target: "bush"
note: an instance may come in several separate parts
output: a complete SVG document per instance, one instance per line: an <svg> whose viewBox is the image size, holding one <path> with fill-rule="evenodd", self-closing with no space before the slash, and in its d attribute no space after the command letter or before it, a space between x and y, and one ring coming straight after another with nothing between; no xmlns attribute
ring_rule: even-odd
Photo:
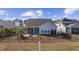
<svg viewBox="0 0 79 59"><path fill-rule="evenodd" d="M8 36L15 35L16 31L13 30L15 29L10 29L0 28L0 37L4 36Z"/></svg>
<svg viewBox="0 0 79 59"><path fill-rule="evenodd" d="M63 34L63 38L71 38L71 34L69 34L63 33L62 36Z"/></svg>

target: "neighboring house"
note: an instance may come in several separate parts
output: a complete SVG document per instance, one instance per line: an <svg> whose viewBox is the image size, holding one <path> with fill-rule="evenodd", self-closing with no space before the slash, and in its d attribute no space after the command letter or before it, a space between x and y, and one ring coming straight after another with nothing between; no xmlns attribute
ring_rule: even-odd
<svg viewBox="0 0 79 59"><path fill-rule="evenodd" d="M69 31L66 33L75 34L79 34L79 23L73 23L75 24L71 24L66 27Z"/></svg>
<svg viewBox="0 0 79 59"><path fill-rule="evenodd" d="M27 19L29 20L25 20L26 27L27 29L27 33L30 34L47 34L45 35L50 34L55 35L56 33L56 26L52 20L50 19Z"/></svg>
<svg viewBox="0 0 79 59"><path fill-rule="evenodd" d="M65 24L66 29L66 33L71 34L79 34L79 21L74 19L70 19L64 18L63 21L64 26Z"/></svg>
<svg viewBox="0 0 79 59"><path fill-rule="evenodd" d="M79 24L79 21L74 19L70 19L64 18L61 20L54 21L57 27L57 33L63 33L74 34L79 32L78 30L79 26L79 25L75 25L78 24ZM75 27L76 27L76 28L75 29Z"/></svg>
<svg viewBox="0 0 79 59"><path fill-rule="evenodd" d="M14 28L13 22L11 21L0 20L0 28L8 28L6 29Z"/></svg>
<svg viewBox="0 0 79 59"><path fill-rule="evenodd" d="M62 21L65 26L70 25L68 24L72 24L77 21L73 19L71 19L63 18Z"/></svg>

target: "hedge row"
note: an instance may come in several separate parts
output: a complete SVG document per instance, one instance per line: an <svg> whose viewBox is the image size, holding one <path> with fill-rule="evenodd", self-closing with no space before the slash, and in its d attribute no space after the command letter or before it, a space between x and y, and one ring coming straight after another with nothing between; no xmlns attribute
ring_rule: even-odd
<svg viewBox="0 0 79 59"><path fill-rule="evenodd" d="M26 31L25 29L14 29L16 28L10 29L0 28L0 37L5 36L9 36L17 34L23 35L27 32Z"/></svg>
<svg viewBox="0 0 79 59"><path fill-rule="evenodd" d="M0 28L0 37L5 36L10 36L15 34L16 33L15 29L10 29Z"/></svg>

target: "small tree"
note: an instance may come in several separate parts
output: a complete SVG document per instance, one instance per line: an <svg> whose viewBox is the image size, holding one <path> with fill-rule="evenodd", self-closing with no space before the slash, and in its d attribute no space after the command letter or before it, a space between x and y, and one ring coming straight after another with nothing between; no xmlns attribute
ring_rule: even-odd
<svg viewBox="0 0 79 59"><path fill-rule="evenodd" d="M5 31L6 33L5 28L0 28L0 36L3 40L6 34L5 35Z"/></svg>

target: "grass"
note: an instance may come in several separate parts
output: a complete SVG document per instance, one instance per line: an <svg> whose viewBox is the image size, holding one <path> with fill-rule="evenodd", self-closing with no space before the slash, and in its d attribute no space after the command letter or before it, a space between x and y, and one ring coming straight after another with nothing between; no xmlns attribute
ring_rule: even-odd
<svg viewBox="0 0 79 59"><path fill-rule="evenodd" d="M59 42L55 43L46 43L42 44L42 50L45 51L75 51L79 50L79 46L75 44L77 43L75 42L63 42L57 43ZM78 43L79 43L79 42L78 41Z"/></svg>
<svg viewBox="0 0 79 59"><path fill-rule="evenodd" d="M13 37L5 38L4 40L0 40L0 51L38 51L38 42L40 39L41 43L41 50L44 51L79 51L79 40L78 39L76 40L75 38L71 40L69 40L57 37L58 38L54 37L40 36L36 37L32 37L26 40L25 41L21 40L18 41L15 36L11 36Z"/></svg>
<svg viewBox="0 0 79 59"><path fill-rule="evenodd" d="M37 49L37 43L21 43L15 42L17 43L11 42L13 43L3 43L5 44L1 43L0 44L0 50L3 51L36 51Z"/></svg>

